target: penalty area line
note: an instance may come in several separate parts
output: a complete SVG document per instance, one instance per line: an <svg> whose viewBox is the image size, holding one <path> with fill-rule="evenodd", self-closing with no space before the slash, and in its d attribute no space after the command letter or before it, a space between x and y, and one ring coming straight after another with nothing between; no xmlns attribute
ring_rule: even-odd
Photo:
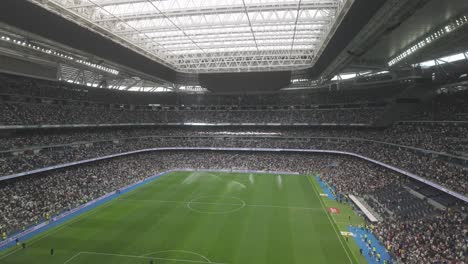
<svg viewBox="0 0 468 264"><path fill-rule="evenodd" d="M78 253L74 255L63 263L63 264L67 264L68 263L77 257L82 253L80 252L78 252Z"/></svg>
<svg viewBox="0 0 468 264"><path fill-rule="evenodd" d="M201 263L220 264L229 264L227 263L212 262L206 261L189 260L185 259L167 258L154 257L144 256L130 255L122 254L106 253L96 252L84 251L78 253L64 263L65 264L77 257L77 256L85 254L92 255L112 256L117 257L135 258L144 259L162 260L178 262L197 263Z"/></svg>

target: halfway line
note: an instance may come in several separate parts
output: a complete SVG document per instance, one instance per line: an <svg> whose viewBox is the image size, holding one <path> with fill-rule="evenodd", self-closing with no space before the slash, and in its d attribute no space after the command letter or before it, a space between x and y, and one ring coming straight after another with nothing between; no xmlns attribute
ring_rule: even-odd
<svg viewBox="0 0 468 264"><path fill-rule="evenodd" d="M170 203L174 203L185 204L189 203L194 204L202 204L223 205L239 205L241 204L235 203L225 203L205 202L201 202L193 201L195 202L185 201L173 201L169 200L147 199L117 199L120 200L126 201L145 202L151 202ZM320 211L323 209L321 208L308 207L294 206L289 206L271 205L249 204L244 205L250 207L271 208L281 208L288 209L309 210L316 210Z"/></svg>

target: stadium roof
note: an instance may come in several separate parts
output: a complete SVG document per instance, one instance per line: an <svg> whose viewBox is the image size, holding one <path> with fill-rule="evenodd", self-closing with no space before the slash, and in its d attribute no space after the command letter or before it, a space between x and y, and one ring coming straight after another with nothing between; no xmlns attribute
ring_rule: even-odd
<svg viewBox="0 0 468 264"><path fill-rule="evenodd" d="M338 23L341 12L346 12L344 5L354 0L51 0L43 2L38 0L34 2L77 23L138 51L143 50L147 56L177 71L193 73L270 71L289 70L310 68L323 49Z"/></svg>

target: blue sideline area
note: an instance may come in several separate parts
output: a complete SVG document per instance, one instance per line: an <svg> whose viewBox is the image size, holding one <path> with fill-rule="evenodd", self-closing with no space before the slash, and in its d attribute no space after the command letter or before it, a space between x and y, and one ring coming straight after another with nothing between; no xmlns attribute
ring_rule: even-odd
<svg viewBox="0 0 468 264"><path fill-rule="evenodd" d="M354 234L354 239L359 248L363 249L363 254L369 264L383 264L385 259L387 264L391 263L391 258L385 247L380 244L378 240L370 231L368 232L365 228L359 227L347 226L348 231ZM371 244L370 248L366 240L365 239L365 235L367 235L367 240L371 240ZM374 246L376 250L375 256L371 255ZM377 254L380 253L381 256L380 263L377 259Z"/></svg>
<svg viewBox="0 0 468 264"><path fill-rule="evenodd" d="M166 171L162 173L158 174L148 178L137 184L124 188L122 188L120 192L116 193L94 203L68 215L58 220L51 222L43 227L40 228L23 236L19 237L20 244L21 243L29 239L61 224L84 213L89 211L99 206L120 196L142 186L150 182L167 173ZM15 241L13 241L1 247L0 246L0 251L2 251L17 245L16 244Z"/></svg>
<svg viewBox="0 0 468 264"><path fill-rule="evenodd" d="M331 200L336 200L336 198L334 194L330 188L326 183L322 181L320 177L316 175L315 178L316 180L319 184L323 192L323 193L327 194L327 197Z"/></svg>

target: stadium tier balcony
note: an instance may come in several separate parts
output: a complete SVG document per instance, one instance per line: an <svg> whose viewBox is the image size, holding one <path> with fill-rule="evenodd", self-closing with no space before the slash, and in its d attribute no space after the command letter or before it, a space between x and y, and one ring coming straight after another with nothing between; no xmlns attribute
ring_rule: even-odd
<svg viewBox="0 0 468 264"><path fill-rule="evenodd" d="M310 89L290 91L282 91L273 93L243 94L185 94L141 92L124 91L98 88L63 82L55 82L0 73L0 96L7 98L12 96L37 100L63 100L77 102L91 102L105 104L147 105L149 104L172 105L199 106L224 105L229 106L235 105L240 106L279 106L330 104L344 104L360 102L364 103L387 102L394 98L406 88L409 84L388 84L380 89L375 89L375 85L363 87L359 89L348 89L332 91L328 88L318 89Z"/></svg>
<svg viewBox="0 0 468 264"><path fill-rule="evenodd" d="M185 128L181 127L163 128L94 129L78 130L55 130L30 133L25 131L0 138L2 149L0 163L0 174L7 175L59 164L141 149L159 147L246 147L318 149L347 151L365 156L405 170L434 181L461 193L466 193L468 173L466 167L464 152L457 152L463 144L451 144L464 141L466 128L444 126L432 128L421 127L400 128L406 124L400 124L387 129L361 129L339 128L292 129L280 128L273 129L261 128ZM437 131L445 131L450 137L437 137ZM431 152L431 149L460 155L457 156L436 152Z"/></svg>
<svg viewBox="0 0 468 264"><path fill-rule="evenodd" d="M383 108L370 108L366 107L358 108L305 109L276 109L264 110L260 109L252 110L196 110L188 108L177 110L144 110L112 109L95 106L63 105L44 103L10 103L1 104L1 109L4 114L0 118L0 125L59 125L82 124L129 124L154 123L158 124L173 123L207 123L211 124L222 123L255 123L259 124L274 123L291 124L296 123L317 124L322 123L349 124L354 123L371 125L382 114Z"/></svg>

